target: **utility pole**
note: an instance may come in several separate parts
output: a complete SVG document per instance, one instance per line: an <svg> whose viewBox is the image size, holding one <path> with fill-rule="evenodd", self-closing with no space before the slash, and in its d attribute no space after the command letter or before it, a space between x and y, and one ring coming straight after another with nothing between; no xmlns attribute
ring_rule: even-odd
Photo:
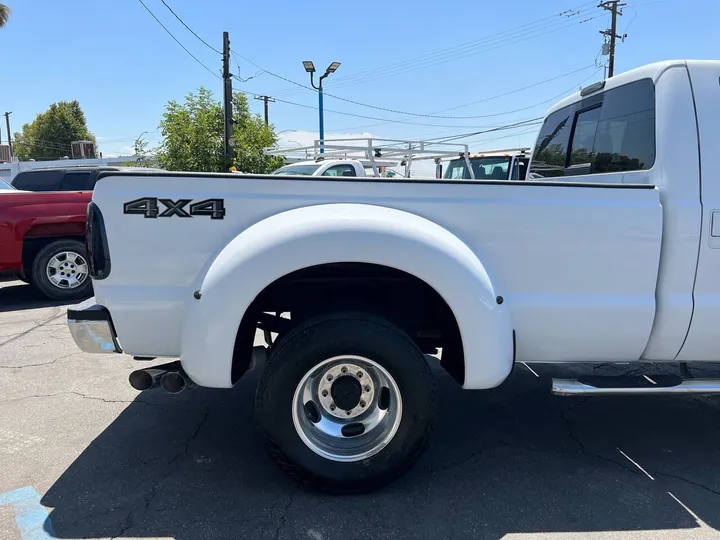
<svg viewBox="0 0 720 540"><path fill-rule="evenodd" d="M233 132L232 101L232 76L230 72L230 41L228 32L223 32L223 53L222 57L223 65L223 84L224 118L224 144L225 172L229 171L232 163L232 151L233 143L232 136Z"/></svg>
<svg viewBox="0 0 720 540"><path fill-rule="evenodd" d="M8 112L4 113L6 119L6 123L8 136L8 142L10 154L11 159L13 155L12 141L12 137L11 135L9 117L12 112L12 111Z"/></svg>
<svg viewBox="0 0 720 540"><path fill-rule="evenodd" d="M616 38L619 38L624 41L628 34L618 35L617 32L617 15L623 15L621 7L626 5L626 3L620 3L619 0L606 0L597 6L611 12L611 29L600 31L600 33L607 37L610 36L609 53L608 77L612 77L614 74L614 64L615 56Z"/></svg>
<svg viewBox="0 0 720 540"><path fill-rule="evenodd" d="M264 103L264 118L266 126L269 126L269 122L268 105L269 102L275 102L274 98L266 95L260 95L253 97L257 100L262 100Z"/></svg>

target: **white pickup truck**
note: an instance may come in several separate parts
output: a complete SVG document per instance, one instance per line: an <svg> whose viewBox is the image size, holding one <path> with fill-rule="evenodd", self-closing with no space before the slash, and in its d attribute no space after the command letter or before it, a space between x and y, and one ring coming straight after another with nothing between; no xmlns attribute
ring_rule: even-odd
<svg viewBox="0 0 720 540"><path fill-rule="evenodd" d="M351 177L360 178L373 175L367 173L365 165L360 160L348 159L328 159L319 161L315 160L310 160L292 163L283 166L271 173L272 175L295 176L313 176L336 177Z"/></svg>
<svg viewBox="0 0 720 540"><path fill-rule="evenodd" d="M293 478L332 493L368 490L390 482L413 464L420 454L433 424L435 392L428 356L441 351L441 365L466 390L483 390L501 385L517 362L710 362L720 360L720 176L714 158L720 143L720 61L668 61L641 67L584 89L549 110L530 165L534 181L358 179L153 172L108 172L98 181L88 212L88 251L96 296L93 303L68 309L68 324L78 347L87 352L125 353L139 357L174 357L180 360L131 373L131 384L140 390L160 386L174 393L188 386L230 388L254 365L261 373L255 402L257 423L273 457ZM665 393L720 393L720 381L666 377L647 381L602 379L552 380L556 394ZM267 346L254 344L258 328L268 333Z"/></svg>

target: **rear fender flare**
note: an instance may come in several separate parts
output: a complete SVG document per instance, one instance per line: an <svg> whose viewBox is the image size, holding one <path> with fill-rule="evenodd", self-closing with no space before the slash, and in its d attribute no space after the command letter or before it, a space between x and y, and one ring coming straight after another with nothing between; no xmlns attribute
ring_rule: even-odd
<svg viewBox="0 0 720 540"><path fill-rule="evenodd" d="M514 351L512 326L507 302L497 301L500 295L480 260L468 246L448 230L420 216L391 208L360 204L326 204L289 210L269 217L244 230L226 245L211 264L201 282L199 299L190 301L183 322L181 358L184 369L198 385L213 387L230 387L233 353L236 335L243 315L259 293L276 280L297 270L317 265L342 262L358 262L382 265L400 270L419 278L435 289L451 308L460 329L465 359L465 388L474 389L492 388L504 381L512 369Z"/></svg>

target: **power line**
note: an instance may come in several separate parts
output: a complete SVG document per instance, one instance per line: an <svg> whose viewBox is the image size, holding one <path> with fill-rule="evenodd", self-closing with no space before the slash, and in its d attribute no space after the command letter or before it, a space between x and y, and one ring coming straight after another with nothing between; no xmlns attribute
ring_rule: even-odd
<svg viewBox="0 0 720 540"><path fill-rule="evenodd" d="M557 24L557 18L563 16L570 19L589 11L586 6L592 5L596 2L590 1L569 9L562 12L553 14L508 30L504 30L493 34L458 45L422 55L408 60L397 62L383 67L371 69L352 75L344 77L339 77L336 82L352 80L370 75L376 75L380 72L401 68L405 68L408 64L423 63L431 59L435 59L439 57L453 56L461 52L466 52L474 48L478 45L485 45L505 36L513 36L517 35L518 31L526 30L530 27L539 26L532 31L548 26L546 22L550 22L550 26Z"/></svg>
<svg viewBox="0 0 720 540"><path fill-rule="evenodd" d="M202 62L185 47L168 29L146 5L143 0L138 0L142 5L150 14L156 21L172 38L178 45L200 65L214 76L218 78L222 78L220 76Z"/></svg>
<svg viewBox="0 0 720 540"><path fill-rule="evenodd" d="M419 123L399 120L391 120L384 118L356 114L339 111L325 108L323 112L328 113L328 112L345 116L355 117L392 123L436 127L453 127L457 128L468 127L474 127L472 126L450 125ZM304 108L316 110L318 109L316 106L306 105L278 98L274 98L278 102ZM249 95L252 93L246 92L242 93Z"/></svg>
<svg viewBox="0 0 720 540"><path fill-rule="evenodd" d="M161 0L162 4L171 12L180 23L200 41L209 48L218 54L222 55L223 53L211 45L207 42L188 26L178 14L169 6L165 0Z"/></svg>
<svg viewBox="0 0 720 540"><path fill-rule="evenodd" d="M469 119L486 117L485 115L475 116L470 115L466 116L444 116L432 114L425 114L413 113L392 109L370 105L360 102L341 97L326 91L325 95L339 100L349 102L358 105L394 113L399 114L404 114L410 116L414 116L430 118L459 119ZM300 84L293 81L290 81L297 86L308 88ZM289 81L290 80L279 75L278 78ZM273 74L272 72L268 72L270 75L277 76L277 74ZM470 105L469 103L458 107L457 108ZM283 94L274 93L276 97Z"/></svg>
<svg viewBox="0 0 720 540"><path fill-rule="evenodd" d="M458 135L440 140L439 143L444 143L481 134L499 131L521 127L526 127L530 125L538 125L543 123L539 121L545 117L538 117L528 120L514 123L486 130L477 131ZM424 139L427 140L435 140L433 139Z"/></svg>
<svg viewBox="0 0 720 540"><path fill-rule="evenodd" d="M556 102L556 101L570 92L576 92L578 87L579 87L597 75L604 68L600 68L594 72L591 76L585 79L570 89L546 101L549 102ZM489 126L495 128L499 127L502 128L506 128L507 126L526 127L526 125L535 125L530 123L531 122L542 119L542 117L533 118L520 121L513 124L497 126ZM470 136L476 134L475 132L468 134L461 134L464 136ZM444 138L445 136L441 137L437 137L429 140L434 140ZM490 130L477 133L484 133L489 131L493 131L491 128ZM541 122L537 122L538 126ZM345 128L349 130L353 128Z"/></svg>
<svg viewBox="0 0 720 540"><path fill-rule="evenodd" d="M444 112L482 103L498 98L503 97L529 89L534 88L540 85L555 81L570 75L581 72L596 66L593 64L551 78L513 90L482 99L446 109L436 112Z"/></svg>
<svg viewBox="0 0 720 540"><path fill-rule="evenodd" d="M331 94L325 92L325 95L345 102L364 107L391 113L424 118L449 119L454 119L458 120L467 119L475 119L486 118L496 116L501 116L528 109L526 108L507 112L484 115L451 116L419 113L405 111L373 105ZM589 69L593 65L589 65L584 67L547 80L491 97L450 108L445 110L453 110L487 101L508 95L542 84L556 80L575 73ZM298 86L314 91L314 89L296 82L267 70L262 70L272 76L292 83ZM264 69L258 65L242 56L237 55L260 69ZM535 106L546 103L554 98L534 105Z"/></svg>
<svg viewBox="0 0 720 540"><path fill-rule="evenodd" d="M66 150L71 148L71 144L59 143L59 142L42 139L21 137L20 141L21 143L33 145L41 145L38 143L44 143L45 148L54 147L59 150Z"/></svg>
<svg viewBox="0 0 720 540"><path fill-rule="evenodd" d="M554 20L548 24L547 20L563 16L567 19L575 19L595 9L578 9L595 2L590 2L569 10L529 23L463 44L424 55L408 60L373 69L360 72L353 75L336 78L333 88L357 83L372 77L372 81L387 76L392 76L427 67L450 60L456 60L488 50L493 50L500 47L486 48L490 45L497 45L504 46L520 42L594 19L594 17L565 25L565 21ZM528 34L548 29L550 31L539 34ZM528 27L537 26L529 31ZM506 44L502 42L508 40L512 40ZM299 85L292 80L292 84ZM520 35L520 39L516 39ZM276 95L280 95L279 91Z"/></svg>
<svg viewBox="0 0 720 540"><path fill-rule="evenodd" d="M485 115L451 116L445 116L434 114L425 114L408 112L382 107L375 106L336 96L326 93L325 95L347 102L357 105L392 113L426 118L449 119L475 119L499 116L521 111L526 109L520 109L508 112ZM595 66L589 65L580 69L537 83L515 90L480 100L475 101L447 109L444 111L452 110L476 104L500 97L503 97L532 87L559 79L571 74L586 70Z"/></svg>
<svg viewBox="0 0 720 540"><path fill-rule="evenodd" d="M242 83L244 83L260 75L265 72L263 69L261 69L251 76L245 79L241 78L239 74L241 70L239 63L236 59L240 56L232 50L231 55L235 58L236 64L238 71L238 75L232 75L235 79Z"/></svg>
<svg viewBox="0 0 720 540"><path fill-rule="evenodd" d="M430 114L417 113L388 108L369 104L346 98L325 92L327 96L356 105L387 112L409 116L413 116L425 118L452 119L476 119L489 117L493 115L479 115L453 116ZM243 55L237 54L237 56L264 72L274 77L292 84L297 87L314 92L315 89L273 72L266 69ZM569 10L560 13L540 20L535 23L530 23L520 26L516 30L535 24L542 21L564 15L568 17L575 17L582 13L582 10L577 11ZM464 47L468 44L452 48L443 50L436 53L432 53L418 58L423 58L439 54L445 54L446 51ZM476 40L469 43L475 43L490 39L494 36L498 36L508 32L506 31L484 38L480 40ZM452 110L484 101L485 100L474 102L458 106L446 110ZM526 36L518 41L522 41L538 36ZM580 21L579 25L592 19L593 18ZM587 69L592 66L588 66L576 71L580 71L583 69ZM510 113L498 113L498 116ZM387 68L379 68L375 71L386 69ZM346 80L353 77L353 76L343 78ZM393 66L403 64L401 63L395 63ZM518 36L514 35L509 36L513 38ZM556 78L560 78L566 75L562 75ZM588 4L584 4L578 7L581 7ZM550 81L544 81L539 84ZM280 94L276 93L276 97ZM563 26L561 29L568 26ZM567 75L573 73L573 72L566 74ZM524 88L516 91L526 89ZM414 62L412 60L408 62Z"/></svg>
<svg viewBox="0 0 720 540"><path fill-rule="evenodd" d="M553 102L564 96L570 92L576 91L578 87L594 77L602 68L593 73L588 78L584 79L563 92L543 101L518 109L501 113L496 113L491 115L487 115L487 117L504 116L532 109L541 105ZM394 120L386 120L386 122L379 124L374 124L348 127L342 129L345 130L362 129L395 122ZM422 126L422 125L428 125L414 122L401 122L406 124Z"/></svg>

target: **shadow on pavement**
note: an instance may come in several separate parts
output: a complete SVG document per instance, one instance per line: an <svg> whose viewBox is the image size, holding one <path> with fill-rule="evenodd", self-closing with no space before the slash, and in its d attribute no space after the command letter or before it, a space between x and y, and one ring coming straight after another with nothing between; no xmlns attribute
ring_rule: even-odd
<svg viewBox="0 0 720 540"><path fill-rule="evenodd" d="M583 399L552 397L547 376L536 377L519 365L509 382L494 391L464 392L447 376L439 374L440 406L437 427L426 454L412 471L386 489L363 496L331 497L303 490L280 472L264 453L253 429L254 375L229 391L199 389L171 397L155 391L138 397L72 464L43 497L57 537L172 537L180 540L220 538L305 538L325 540L351 538L500 538L511 533L572 532L696 529L700 526L688 508L711 527L720 527L720 470L716 456L720 441L717 401L688 397L618 397Z"/></svg>
<svg viewBox="0 0 720 540"><path fill-rule="evenodd" d="M33 287L20 281L0 281L0 313L25 310L76 304L81 300L57 301L51 300L44 296Z"/></svg>

